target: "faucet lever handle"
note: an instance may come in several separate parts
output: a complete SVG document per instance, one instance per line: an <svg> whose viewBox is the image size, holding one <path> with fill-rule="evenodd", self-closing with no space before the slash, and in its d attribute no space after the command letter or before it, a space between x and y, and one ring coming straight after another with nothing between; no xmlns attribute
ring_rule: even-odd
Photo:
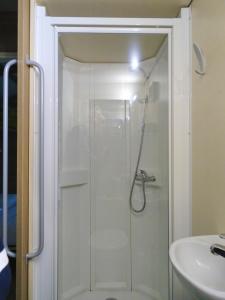
<svg viewBox="0 0 225 300"><path fill-rule="evenodd" d="M213 244L212 246L211 244L210 250L213 255L217 255L221 256L225 258L225 246L223 245L217 244Z"/></svg>

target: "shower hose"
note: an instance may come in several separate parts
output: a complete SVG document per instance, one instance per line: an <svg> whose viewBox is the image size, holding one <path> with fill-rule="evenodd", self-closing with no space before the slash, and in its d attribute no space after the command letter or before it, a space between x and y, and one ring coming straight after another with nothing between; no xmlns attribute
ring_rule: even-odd
<svg viewBox="0 0 225 300"><path fill-rule="evenodd" d="M144 211L146 206L146 197L145 184L146 182L143 175L143 178L141 181L142 185L143 201L142 207L138 209L134 207L132 199L134 189L136 178L138 174L138 170L140 162L142 151L144 138L145 128L145 118L146 108L148 100L148 99L146 96L145 102L142 124L141 133L141 137L140 144L137 161L135 170L134 174L130 191L129 200L130 209L135 213L140 213ZM146 174L142 174L144 175Z"/></svg>

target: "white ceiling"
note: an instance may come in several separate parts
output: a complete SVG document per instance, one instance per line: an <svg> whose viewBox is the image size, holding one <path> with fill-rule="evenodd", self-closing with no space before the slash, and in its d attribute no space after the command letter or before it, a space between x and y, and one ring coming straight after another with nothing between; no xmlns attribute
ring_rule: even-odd
<svg viewBox="0 0 225 300"><path fill-rule="evenodd" d="M151 57L155 56L163 41L164 37L157 35L134 36L118 35L105 36L89 35L81 35L69 34L61 37L61 44L63 48L65 56L75 59L82 62L91 62L96 63L109 62L113 63L118 62L127 62L131 60L133 53L137 53L141 61ZM191 0L36 0L38 4L46 6L48 15L53 16L67 16L90 17L162 17L176 17L181 9L189 4Z"/></svg>
<svg viewBox="0 0 225 300"><path fill-rule="evenodd" d="M64 55L68 57L76 60L80 62L91 63L126 63L131 62L133 58L137 59L138 61L142 61L155 56L159 48L162 44L166 36L165 35L133 34L65 34L61 36L60 41L63 49Z"/></svg>
<svg viewBox="0 0 225 300"><path fill-rule="evenodd" d="M48 14L52 16L60 16L103 17L169 17L176 17L179 12L181 7L187 6L190 2L190 0L36 0L38 4L43 5L47 7Z"/></svg>

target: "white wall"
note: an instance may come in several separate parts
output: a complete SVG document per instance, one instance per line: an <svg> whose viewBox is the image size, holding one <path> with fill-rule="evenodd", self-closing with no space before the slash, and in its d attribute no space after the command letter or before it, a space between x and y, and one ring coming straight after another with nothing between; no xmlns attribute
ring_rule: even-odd
<svg viewBox="0 0 225 300"><path fill-rule="evenodd" d="M192 7L193 29L193 42L196 42L204 51L207 62L206 76L198 76L194 71L197 66L195 57L193 53L193 87L192 108L193 146L192 150L193 154L193 235L206 234L217 234L225 231L225 154L225 140L224 136L225 130L225 82L224 78L225 62L225 36L224 32L225 24L225 0L212 1L208 0L194 0Z"/></svg>
<svg viewBox="0 0 225 300"><path fill-rule="evenodd" d="M141 72L132 72L126 64L82 64L64 57L63 70L63 92L60 123L60 158L59 231L59 299L68 299L84 290L121 289L129 290L133 288L156 299L167 299L168 295L168 112L167 90L168 86L168 53L166 45L159 57L150 81L148 87L154 82L155 95L151 98L147 108L144 144L140 167L157 177L157 182L152 186L146 187L147 197L147 207L142 215L134 215L130 212L129 203L129 190L137 158L144 104L137 101L132 103L128 101L135 95L139 98L144 98L145 94L144 78ZM139 186L135 186L133 199L134 203L144 199Z"/></svg>

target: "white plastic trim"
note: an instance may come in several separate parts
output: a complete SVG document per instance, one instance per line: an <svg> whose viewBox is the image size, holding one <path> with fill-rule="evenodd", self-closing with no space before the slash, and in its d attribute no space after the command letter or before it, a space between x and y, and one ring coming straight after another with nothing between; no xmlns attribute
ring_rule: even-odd
<svg viewBox="0 0 225 300"><path fill-rule="evenodd" d="M136 28L122 27L117 28L105 27L96 27L98 28L90 27L66 27L56 26L58 34L59 33L119 33L117 34L126 33L137 33L156 34L167 34L170 32L170 28Z"/></svg>
<svg viewBox="0 0 225 300"><path fill-rule="evenodd" d="M51 26L80 26L84 25L86 26L90 25L99 26L105 25L106 26L137 26L158 27L173 27L175 24L180 23L180 18L109 18L99 17L101 18L95 17L49 17L46 12L46 8L42 6L37 6L36 12L36 16L41 17L45 17L47 23Z"/></svg>

